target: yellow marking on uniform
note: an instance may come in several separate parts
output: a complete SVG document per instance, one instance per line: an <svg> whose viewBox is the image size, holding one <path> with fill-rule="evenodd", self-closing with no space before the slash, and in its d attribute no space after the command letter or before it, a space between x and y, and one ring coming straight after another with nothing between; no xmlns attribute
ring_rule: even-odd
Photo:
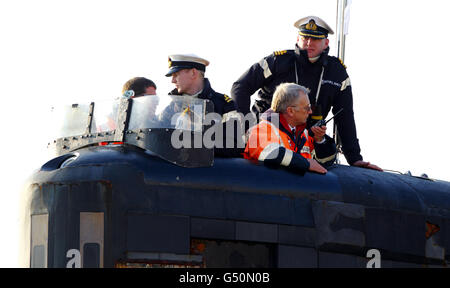
<svg viewBox="0 0 450 288"><path fill-rule="evenodd" d="M182 115L186 115L184 114L189 113L191 112L190 107L189 107L185 108L185 109L182 113Z"/></svg>
<svg viewBox="0 0 450 288"><path fill-rule="evenodd" d="M340 58L338 58L340 62L345 69L348 68L346 66Z"/></svg>
<svg viewBox="0 0 450 288"><path fill-rule="evenodd" d="M287 50L284 50L280 51L274 51L274 55L276 56L280 56L286 54L287 52Z"/></svg>
<svg viewBox="0 0 450 288"><path fill-rule="evenodd" d="M232 101L232 99L226 95L224 93L224 98L227 103L228 101L228 103Z"/></svg>

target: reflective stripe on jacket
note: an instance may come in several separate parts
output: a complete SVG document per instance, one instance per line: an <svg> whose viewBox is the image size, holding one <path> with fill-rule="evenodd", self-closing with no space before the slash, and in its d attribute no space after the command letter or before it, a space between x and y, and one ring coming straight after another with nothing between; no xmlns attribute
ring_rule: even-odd
<svg viewBox="0 0 450 288"><path fill-rule="evenodd" d="M290 166L294 158L298 158L301 154L305 164L306 159L311 159L314 148L314 139L308 135L307 130L305 129L298 140L294 142L287 134L279 129L272 123L263 119L259 124L255 126L249 131L250 135L244 153L244 158L262 161L270 161L274 164L285 166ZM309 163L304 167L305 169L309 168ZM299 146L302 142L304 144Z"/></svg>

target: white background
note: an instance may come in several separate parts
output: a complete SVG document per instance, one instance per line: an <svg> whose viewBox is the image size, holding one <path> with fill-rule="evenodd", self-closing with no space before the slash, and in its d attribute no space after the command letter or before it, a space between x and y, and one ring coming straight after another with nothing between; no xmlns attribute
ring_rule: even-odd
<svg viewBox="0 0 450 288"><path fill-rule="evenodd" d="M276 50L293 49L298 34L292 23L300 18L309 15L318 15L335 29L336 0L310 1L245 1L241 0L211 1L76 0L38 0L6 0L0 2L0 84L1 106L0 121L2 137L0 150L2 163L0 201L0 267L18 266L18 229L19 194L26 177L46 161L46 147L50 133L44 123L52 105L59 103L82 103L118 97L125 81L136 76L144 76L156 82L159 94L163 95L172 89L170 78L163 77L168 68L167 55L179 53L194 53L211 61L206 74L216 91L229 94L232 83L255 62ZM450 27L446 2L434 0L424 1L362 1L354 0L352 6L345 61L352 83L356 124L364 159L385 168L405 172L410 169L414 176L426 172L430 177L450 181L449 164L449 81L448 32ZM335 56L335 36L330 35L331 54Z"/></svg>

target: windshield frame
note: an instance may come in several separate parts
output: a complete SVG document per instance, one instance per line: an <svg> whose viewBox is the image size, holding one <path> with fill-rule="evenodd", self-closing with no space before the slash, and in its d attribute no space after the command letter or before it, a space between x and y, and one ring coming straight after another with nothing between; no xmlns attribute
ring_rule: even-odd
<svg viewBox="0 0 450 288"><path fill-rule="evenodd" d="M101 107L108 107L108 105L99 105L93 102L89 106L89 113L84 113L84 117L77 119L81 124L86 123L85 133L74 135L64 133L48 145L56 157L88 146L113 144L132 145L147 150L172 163L185 167L199 167L212 166L214 158L214 148L203 145L199 147L178 147L167 141L173 141L174 132L183 133L182 138L191 137L191 139L202 139L203 133L213 124L205 122L206 115L214 111L213 103L206 99L200 99L188 96L164 96L150 95L137 98L120 98L110 102L112 111L110 124L115 124L109 129L98 129L97 124L106 123L97 116L107 114L106 110L99 114L95 109ZM155 125L150 125L151 121L144 121L140 124L136 119L145 119L151 111L147 107L157 101L166 105L160 110L165 112L164 108L170 108L167 114L173 116L161 122L151 122ZM180 117L185 117L190 112L193 116L193 125L178 126ZM173 108L182 103L178 110ZM72 109L81 105L73 104Z"/></svg>

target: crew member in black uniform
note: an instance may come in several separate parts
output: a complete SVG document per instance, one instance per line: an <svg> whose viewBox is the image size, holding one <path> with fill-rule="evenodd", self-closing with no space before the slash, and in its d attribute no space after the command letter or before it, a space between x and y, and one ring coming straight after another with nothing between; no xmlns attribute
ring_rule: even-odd
<svg viewBox="0 0 450 288"><path fill-rule="evenodd" d="M224 94L219 93L213 90L208 79L204 77L206 68L210 62L193 54L185 54L169 55L169 70L166 76L172 78L172 82L177 87L168 94L171 95L185 95L202 99L207 99L213 102L214 108L214 112L220 114L223 119L223 148L219 147L215 147L215 155L225 157L240 157L245 147L238 129L234 129L234 135L226 135L226 121L238 116L235 103L232 98ZM226 147L226 137L232 137L233 147ZM218 140L216 138L216 145Z"/></svg>
<svg viewBox="0 0 450 288"><path fill-rule="evenodd" d="M343 111L335 118L339 135L342 141L342 149L347 161L351 165L383 171L378 166L364 161L360 153L360 146L357 138L353 110L352 94L350 80L345 67L340 59L328 55L329 49L329 43L328 34L334 33L328 24L317 16L308 16L299 20L293 25L299 29L295 50L276 51L252 66L233 84L231 92L232 97L236 103L238 111L245 114L250 112L250 97L258 90L259 99L255 101L252 111L258 116L269 108L275 88L281 83L292 82L309 88L311 92L309 96L313 109L313 113L307 124L310 128L314 120L325 119L331 108L334 115L343 107Z"/></svg>

